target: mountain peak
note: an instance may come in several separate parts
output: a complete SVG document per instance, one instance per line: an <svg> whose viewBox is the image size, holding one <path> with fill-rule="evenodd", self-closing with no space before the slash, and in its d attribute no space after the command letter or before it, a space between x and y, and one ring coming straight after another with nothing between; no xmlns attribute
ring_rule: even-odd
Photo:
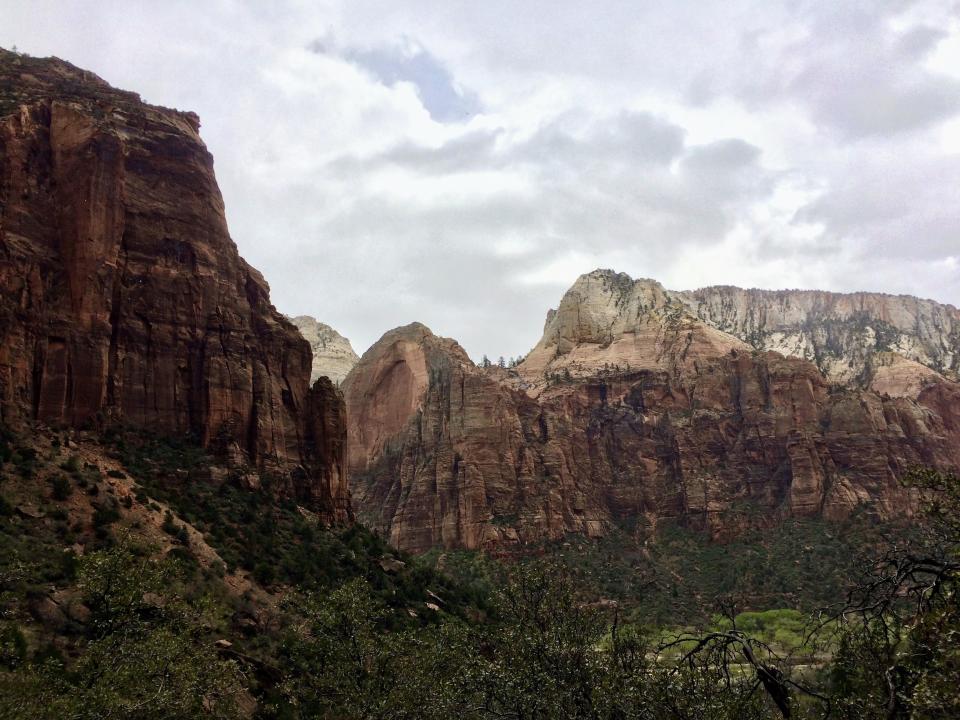
<svg viewBox="0 0 960 720"><path fill-rule="evenodd" d="M723 355L734 349L750 349L745 343L702 322L689 313L686 304L655 280L645 278L636 280L625 274L606 269L598 269L580 276L564 295L556 311L548 317L543 337L520 366L520 372L528 382L539 383L550 373L558 371L589 375L605 367L660 368L674 365L680 355L694 357L697 352L713 355Z"/></svg>
<svg viewBox="0 0 960 720"><path fill-rule="evenodd" d="M301 315L290 319L297 327L305 339L311 344L312 360L311 383L324 376L329 377L335 384L339 385L359 359L349 340L328 325L318 321L311 316Z"/></svg>

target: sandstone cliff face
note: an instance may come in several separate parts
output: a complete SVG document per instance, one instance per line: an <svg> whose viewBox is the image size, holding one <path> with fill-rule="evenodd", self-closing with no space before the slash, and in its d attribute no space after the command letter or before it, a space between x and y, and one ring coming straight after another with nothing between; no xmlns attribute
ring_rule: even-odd
<svg viewBox="0 0 960 720"><path fill-rule="evenodd" d="M477 547L560 538L569 531L599 536L619 524L649 528L664 518L677 518L723 539L751 524L773 523L784 516L846 517L861 506L878 517L910 515L913 500L896 478L913 464L960 468L960 386L927 369L928 379L897 395L832 385L812 362L757 350L693 317L685 304L656 284L600 271L580 278L548 321L543 339L513 374L477 369L454 341L438 338L418 324L390 332L367 352L344 383L349 421L349 469L355 507L401 547L419 552L433 545ZM885 382L900 386L902 358L890 358Z"/></svg>
<svg viewBox="0 0 960 720"><path fill-rule="evenodd" d="M417 323L389 332L362 356L342 386L348 407L348 465L354 502L360 516L385 533L391 542L404 549L424 550L435 545L472 548L518 539L516 526L519 494L523 492L527 508L546 508L561 499L536 480L536 454L527 451L534 439L526 434L537 429L538 406L533 400L478 369L456 342L435 336L424 326ZM542 520L554 521L552 513L542 512Z"/></svg>
<svg viewBox="0 0 960 720"><path fill-rule="evenodd" d="M673 294L675 298L686 304L694 316L761 349L810 360L833 382L869 385L876 368L890 362L880 354L891 352L954 379L960 369L960 309L913 297L870 293L843 294L818 291L771 291L720 286Z"/></svg>
<svg viewBox="0 0 960 720"><path fill-rule="evenodd" d="M552 379L571 377L591 377L600 372L626 372L632 370L662 370L692 368L700 358L726 354L733 350L750 351L750 345L691 317L684 304L654 280L633 280L627 275L610 271L597 271L580 277L563 298L557 310L550 313L541 339L519 367L520 374L532 388L541 388Z"/></svg>
<svg viewBox="0 0 960 720"><path fill-rule="evenodd" d="M260 274L241 259L228 233L211 157L199 137L197 116L143 104L135 94L115 90L95 76L56 59L31 59L0 50L0 419L11 425L37 420L52 425L80 426L116 422L164 433L193 433L202 443L238 447L256 464L289 471L291 492L310 500L332 518L347 518L348 502L338 449L340 401L331 385L309 389L311 352L295 328L270 305L268 286Z"/></svg>
<svg viewBox="0 0 960 720"><path fill-rule="evenodd" d="M313 355L311 377L311 381L327 376L338 387L359 359L348 340L328 325L319 322L314 318L307 315L289 318L310 344Z"/></svg>

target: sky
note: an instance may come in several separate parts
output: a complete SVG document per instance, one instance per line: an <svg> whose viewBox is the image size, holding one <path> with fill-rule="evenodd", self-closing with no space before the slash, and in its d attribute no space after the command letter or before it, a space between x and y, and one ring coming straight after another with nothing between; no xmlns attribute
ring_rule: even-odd
<svg viewBox="0 0 960 720"><path fill-rule="evenodd" d="M0 45L38 56L57 55L157 104L198 112L224 198L230 231L243 256L267 277L275 306L287 315L309 314L339 330L360 353L389 329L417 320L460 342L474 358L524 355L540 338L545 315L580 274L604 266L680 290L712 285L906 293L960 306L960 1L794 1L498 0L373 0L94 2L0 0Z"/></svg>

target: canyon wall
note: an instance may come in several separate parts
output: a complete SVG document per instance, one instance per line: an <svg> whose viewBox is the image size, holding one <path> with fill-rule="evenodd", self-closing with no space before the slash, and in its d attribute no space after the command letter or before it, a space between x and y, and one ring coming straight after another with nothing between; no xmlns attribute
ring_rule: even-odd
<svg viewBox="0 0 960 720"><path fill-rule="evenodd" d="M847 294L818 291L787 290L774 291L717 286L672 294L687 305L691 313L703 321L756 347L810 360L833 382L868 385L879 368L890 365L891 353L956 379L960 366L960 311L955 307L909 296L859 292Z"/></svg>
<svg viewBox="0 0 960 720"><path fill-rule="evenodd" d="M342 462L343 400L327 380L310 389L311 350L294 326L271 306L265 279L242 260L229 234L211 157L200 138L197 116L145 104L133 93L116 90L92 74L57 59L34 59L0 50L0 420L14 426L32 422L79 427L118 424L165 434L191 434L203 445L239 449L253 464L286 473L290 491L332 519L347 519L350 508Z"/></svg>
<svg viewBox="0 0 960 720"><path fill-rule="evenodd" d="M889 359L887 382L897 393L832 383L813 362L761 350L698 319L683 299L655 284L602 270L581 277L549 316L543 338L515 371L477 368L454 341L437 337L418 323L389 332L364 355L343 384L348 411L349 467L354 503L359 513L401 547L418 552L434 546L479 548L558 539L571 531L599 537L617 527L647 531L666 518L704 529L722 540L750 525L769 525L789 516L840 519L861 511L878 518L910 516L916 500L897 480L913 464L960 468L960 385L911 360ZM910 382L899 382L904 360Z"/></svg>

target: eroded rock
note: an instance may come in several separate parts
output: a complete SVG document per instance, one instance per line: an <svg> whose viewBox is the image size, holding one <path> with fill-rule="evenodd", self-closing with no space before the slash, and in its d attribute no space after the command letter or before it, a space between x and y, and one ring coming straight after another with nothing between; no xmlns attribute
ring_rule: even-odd
<svg viewBox="0 0 960 720"><path fill-rule="evenodd" d="M478 369L454 341L437 337L419 323L389 332L365 354L344 382L350 444L348 461L355 508L398 547L417 552L434 546L478 548L560 539L570 531L597 538L619 525L653 528L664 517L707 530L716 538L732 537L749 525L771 525L788 516L841 519L862 508L880 518L909 517L917 500L898 483L898 476L915 464L960 468L960 385L924 367L920 384L900 375L901 359L874 374L876 389L832 383L813 362L761 350L698 319L683 302L657 284L601 271L581 277L549 317L543 338L514 373Z"/></svg>
<svg viewBox="0 0 960 720"><path fill-rule="evenodd" d="M339 408L324 385L317 399L310 388L311 350L294 326L272 307L265 279L243 260L229 235L211 157L200 138L196 115L144 104L135 94L116 90L92 74L57 59L33 59L0 50L0 419L11 426L36 421L56 426L99 427L114 423L175 435L191 434L204 446L240 448L247 462L288 475L288 491L326 504L316 507L332 519L346 519L348 502L339 469L342 459L323 452L341 449L342 420L333 418ZM319 437L333 429L334 441Z"/></svg>

